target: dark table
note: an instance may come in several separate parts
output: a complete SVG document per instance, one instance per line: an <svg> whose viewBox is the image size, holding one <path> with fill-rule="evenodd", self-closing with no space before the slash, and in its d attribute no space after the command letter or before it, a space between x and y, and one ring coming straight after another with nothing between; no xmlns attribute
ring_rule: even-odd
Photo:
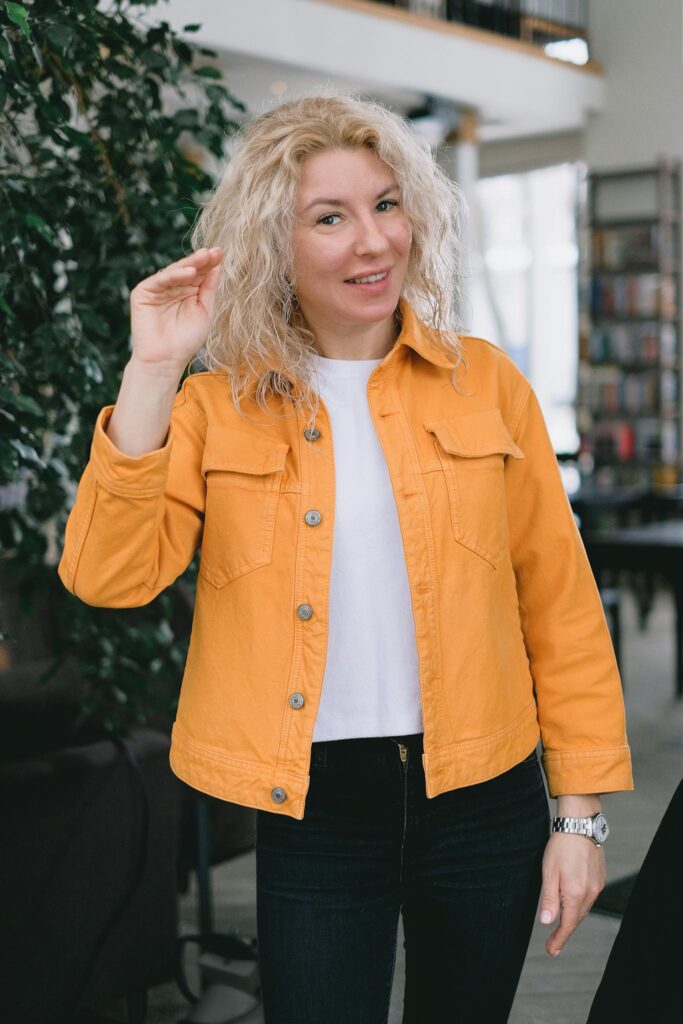
<svg viewBox="0 0 683 1024"><path fill-rule="evenodd" d="M615 523L620 527L629 527L635 518L638 523L645 521L641 509L648 500L650 493L649 488L630 486L616 486L608 489L598 488L584 483L579 489L568 496L573 510L579 518L582 530L602 529Z"/></svg>
<svg viewBox="0 0 683 1024"><path fill-rule="evenodd" d="M589 530L582 532L582 537L594 574L599 583L600 575L604 570L635 570L661 574L672 588L676 607L676 660L675 693L677 698L683 697L683 519L672 519L666 521L654 522L639 526L613 529L606 531Z"/></svg>

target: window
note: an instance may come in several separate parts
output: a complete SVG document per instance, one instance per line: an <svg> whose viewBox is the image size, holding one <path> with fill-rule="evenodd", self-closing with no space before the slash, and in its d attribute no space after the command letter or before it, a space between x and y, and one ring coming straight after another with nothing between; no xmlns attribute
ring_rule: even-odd
<svg viewBox="0 0 683 1024"><path fill-rule="evenodd" d="M479 236L478 247L471 254L471 275L464 287L468 293L463 317L471 334L484 337L506 350L535 388L557 453L576 451L579 443L574 405L576 394L578 351L578 245L575 216L580 172L577 164L565 163L522 173L483 178L476 186L476 209L470 212L473 231Z"/></svg>

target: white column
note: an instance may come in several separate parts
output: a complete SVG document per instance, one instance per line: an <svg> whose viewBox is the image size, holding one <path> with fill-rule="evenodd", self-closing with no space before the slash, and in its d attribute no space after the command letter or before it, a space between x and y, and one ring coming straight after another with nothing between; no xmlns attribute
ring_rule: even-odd
<svg viewBox="0 0 683 1024"><path fill-rule="evenodd" d="M479 270L481 258L477 212L476 187L479 176L479 166L478 115L474 110L462 111L458 126L449 132L439 150L439 163L442 168L463 190L466 208L461 225L461 236L464 244L462 294L460 316L466 332L471 330L473 318L472 294L473 274Z"/></svg>

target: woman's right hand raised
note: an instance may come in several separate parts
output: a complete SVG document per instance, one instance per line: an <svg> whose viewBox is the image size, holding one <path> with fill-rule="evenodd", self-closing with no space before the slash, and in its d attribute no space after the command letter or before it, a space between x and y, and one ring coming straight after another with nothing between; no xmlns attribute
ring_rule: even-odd
<svg viewBox="0 0 683 1024"><path fill-rule="evenodd" d="M149 277L141 280L130 293L132 349L131 358L154 370L177 372L180 377L206 339L212 319L222 256L221 247L210 249L202 248L186 257L168 265Z"/></svg>

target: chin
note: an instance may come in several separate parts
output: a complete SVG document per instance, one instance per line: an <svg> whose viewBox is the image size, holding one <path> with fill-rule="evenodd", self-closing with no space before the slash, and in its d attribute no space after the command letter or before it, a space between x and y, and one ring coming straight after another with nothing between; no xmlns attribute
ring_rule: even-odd
<svg viewBox="0 0 683 1024"><path fill-rule="evenodd" d="M358 318L372 322L384 319L393 313L398 303L398 297L382 295L374 297L361 297L359 301L350 301L340 307L339 311L342 316Z"/></svg>

